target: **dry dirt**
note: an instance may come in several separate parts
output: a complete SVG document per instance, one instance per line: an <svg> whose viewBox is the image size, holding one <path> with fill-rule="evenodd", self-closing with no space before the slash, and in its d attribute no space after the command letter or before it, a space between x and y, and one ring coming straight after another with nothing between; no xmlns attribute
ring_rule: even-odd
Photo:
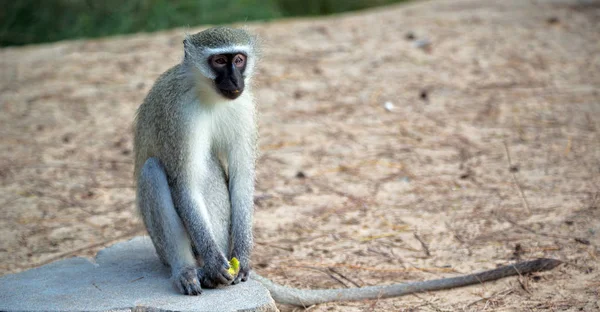
<svg viewBox="0 0 600 312"><path fill-rule="evenodd" d="M600 51L600 3L596 1L491 1L451 0L419 2L333 17L277 21L250 25L264 40L264 56L255 86L261 115L255 227L256 246L252 264L257 271L281 283L299 287L347 287L446 277L494 267L521 259L548 257L562 260L566 264L552 271L464 288L392 299L315 306L311 311L475 311L600 310ZM62 258L79 255L90 256L103 247L144 233L133 205L131 122L137 107L159 74L180 60L183 28L159 33L60 43L0 50L0 214L0 274L14 273Z"/></svg>

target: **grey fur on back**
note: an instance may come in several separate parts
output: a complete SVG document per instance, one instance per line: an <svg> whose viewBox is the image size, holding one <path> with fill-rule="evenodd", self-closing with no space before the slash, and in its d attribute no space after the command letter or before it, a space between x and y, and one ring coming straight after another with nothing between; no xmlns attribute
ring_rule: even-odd
<svg viewBox="0 0 600 312"><path fill-rule="evenodd" d="M170 137L182 138L185 134L176 132L177 127L170 125L176 118L182 96L191 90L192 84L187 81L180 65L178 64L169 69L159 77L138 109L134 123L134 151L136 151L134 173L134 180L137 181L141 167L148 158L155 156L162 160L161 155L154 155L160 150L166 150L177 151L176 140L169 140ZM156 146L159 141L164 146Z"/></svg>

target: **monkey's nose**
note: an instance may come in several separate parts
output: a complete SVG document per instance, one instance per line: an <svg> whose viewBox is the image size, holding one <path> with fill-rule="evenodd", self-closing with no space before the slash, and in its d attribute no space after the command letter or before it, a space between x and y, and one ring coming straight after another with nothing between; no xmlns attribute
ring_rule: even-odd
<svg viewBox="0 0 600 312"><path fill-rule="evenodd" d="M225 97L229 99L235 99L240 96L243 90L244 89L236 89L232 90L220 89L220 93Z"/></svg>

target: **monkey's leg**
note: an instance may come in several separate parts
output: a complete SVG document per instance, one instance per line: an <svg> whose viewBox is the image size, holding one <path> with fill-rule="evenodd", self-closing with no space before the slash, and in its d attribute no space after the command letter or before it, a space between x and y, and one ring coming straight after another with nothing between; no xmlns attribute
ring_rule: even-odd
<svg viewBox="0 0 600 312"><path fill-rule="evenodd" d="M197 270L196 260L192 252L190 239L186 230L174 207L169 186L164 168L157 158L149 158L144 164L140 172L138 183L138 204L141 210L146 227L162 262L170 266L172 282L181 293L188 295L198 295L202 292Z"/></svg>
<svg viewBox="0 0 600 312"><path fill-rule="evenodd" d="M230 285L235 278L228 273L229 266L229 262L217 242L217 238L215 234L222 226L217 222L213 223L213 217L209 211L207 206L208 200L211 195L203 192L203 185L210 183L210 179L202 175L198 175L198 180L191 179L187 182L185 178L180 178L178 182L173 183L171 190L177 212L188 232L191 243L199 258L198 262L202 264L198 271L198 276L203 287L214 288L223 285ZM201 172L209 172L202 170L198 170ZM217 207L210 207L211 210Z"/></svg>

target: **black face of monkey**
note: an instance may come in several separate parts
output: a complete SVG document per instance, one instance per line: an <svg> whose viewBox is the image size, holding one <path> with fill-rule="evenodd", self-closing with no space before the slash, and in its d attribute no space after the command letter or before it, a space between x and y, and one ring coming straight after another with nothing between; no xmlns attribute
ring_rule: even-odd
<svg viewBox="0 0 600 312"><path fill-rule="evenodd" d="M210 66L216 75L214 80L216 89L226 98L234 100L241 95L244 89L244 79L243 74L246 67L246 55L239 53L234 54L219 54L211 56L208 61Z"/></svg>

